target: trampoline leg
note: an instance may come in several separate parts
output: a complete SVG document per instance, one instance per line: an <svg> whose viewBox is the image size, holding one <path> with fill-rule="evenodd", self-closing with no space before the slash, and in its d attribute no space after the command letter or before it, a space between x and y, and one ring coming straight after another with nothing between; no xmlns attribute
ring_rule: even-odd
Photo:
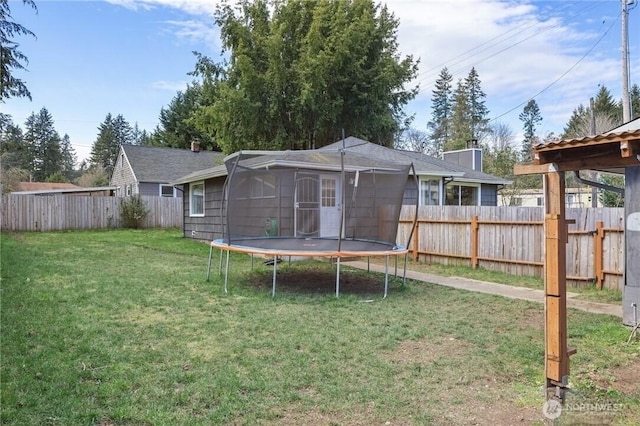
<svg viewBox="0 0 640 426"><path fill-rule="evenodd" d="M395 266L394 275L396 279L398 275L398 260L397 256L394 256Z"/></svg>
<svg viewBox="0 0 640 426"><path fill-rule="evenodd" d="M388 263L389 255L385 256L385 275L384 290L384 294L383 299L387 297L388 289Z"/></svg>
<svg viewBox="0 0 640 426"><path fill-rule="evenodd" d="M337 267L336 272L336 298L339 298L340 277L340 257L337 257L337 261L336 263Z"/></svg>
<svg viewBox="0 0 640 426"><path fill-rule="evenodd" d="M223 251L224 250L220 249L220 257L219 266L218 275L221 275L222 273L223 255Z"/></svg>
<svg viewBox="0 0 640 426"><path fill-rule="evenodd" d="M209 255L207 272L206 279L206 281L209 281L210 277L210 273L212 260L212 254L213 248L214 247L210 246L210 250Z"/></svg>
<svg viewBox="0 0 640 426"><path fill-rule="evenodd" d="M367 260L367 272L370 273L370 258L368 255Z"/></svg>
<svg viewBox="0 0 640 426"><path fill-rule="evenodd" d="M272 291L272 298L275 297L276 284L277 270L277 259L278 258L274 257L273 268L273 272Z"/></svg>
<svg viewBox="0 0 640 426"><path fill-rule="evenodd" d="M406 283L406 278L407 264L407 260L408 256L406 252L405 254L404 261L403 277L402 286L404 287Z"/></svg>
<svg viewBox="0 0 640 426"><path fill-rule="evenodd" d="M251 257L251 271L253 271L254 267L254 255L252 252Z"/></svg>
<svg viewBox="0 0 640 426"><path fill-rule="evenodd" d="M227 249L226 262L225 274L224 289L224 290L225 295L228 291L228 282L229 264L229 260L230 254L229 256L230 251L228 250Z"/></svg>

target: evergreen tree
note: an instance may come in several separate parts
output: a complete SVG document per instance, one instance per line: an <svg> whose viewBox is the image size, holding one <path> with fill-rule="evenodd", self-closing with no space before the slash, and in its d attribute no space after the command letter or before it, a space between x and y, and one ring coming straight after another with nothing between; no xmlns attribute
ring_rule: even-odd
<svg viewBox="0 0 640 426"><path fill-rule="evenodd" d="M630 90L631 106L631 115L632 119L640 117L640 87L635 83Z"/></svg>
<svg viewBox="0 0 640 426"><path fill-rule="evenodd" d="M0 0L0 102L4 103L5 99L12 97L28 97L31 101L31 95L25 83L21 79L17 78L13 75L13 70L25 70L25 64L29 62L27 58L18 48L18 43L12 40L15 36L26 35L35 37L34 33L23 26L13 21L12 18L8 0ZM23 3L38 11L33 0L23 0Z"/></svg>
<svg viewBox="0 0 640 426"><path fill-rule="evenodd" d="M450 136L445 142L444 151L464 149L472 138L471 123L472 111L471 113L467 88L462 80L458 80L456 88L453 94L453 104L450 128Z"/></svg>
<svg viewBox="0 0 640 426"><path fill-rule="evenodd" d="M604 190L599 190L599 199L602 206L607 207L624 207L624 197L620 194L616 192ZM600 182L607 185L620 188L624 188L625 186L624 176L622 175L602 173L604 174L600 174Z"/></svg>
<svg viewBox="0 0 640 426"><path fill-rule="evenodd" d="M480 78L474 66L465 80L464 86L467 91L467 99L471 113L471 121L470 125L471 129L471 139L476 141L481 144L490 133L490 129L488 125L488 116L489 112L485 104L486 94L482 91Z"/></svg>
<svg viewBox="0 0 640 426"><path fill-rule="evenodd" d="M431 100L432 105L431 121L428 122L427 126L430 131L430 138L435 149L433 155L437 156L441 156L446 141L450 138L450 133L449 129L452 111L452 83L453 77L445 66L441 71L436 81Z"/></svg>
<svg viewBox="0 0 640 426"><path fill-rule="evenodd" d="M521 157L523 162L530 162L532 159L532 146L539 141L538 140L536 133L537 126L542 120L539 108L535 100L531 98L525 106L522 112L520 113L519 118L523 123L524 135L524 139L522 143Z"/></svg>
<svg viewBox="0 0 640 426"><path fill-rule="evenodd" d="M601 86L594 100L594 109L596 113L611 118L613 122L621 122L622 118L622 108L621 103L616 102L611 95L610 91L605 87L605 86Z"/></svg>
<svg viewBox="0 0 640 426"><path fill-rule="evenodd" d="M194 125L193 120L202 105L209 104L205 102L202 85L194 81L184 92L180 91L173 98L167 108L162 108L159 117L160 124L156 131L152 142L154 145L185 149L189 149L193 141L199 142L201 149L218 150L214 140L215 132L210 132L210 127L205 132L200 126Z"/></svg>
<svg viewBox="0 0 640 426"><path fill-rule="evenodd" d="M120 113L114 119L109 112L106 117L104 122L99 125L97 138L92 147L90 159L93 166L99 166L104 169L109 177L115 166L120 145L125 144L135 144L133 130L129 124Z"/></svg>
<svg viewBox="0 0 640 426"><path fill-rule="evenodd" d="M622 124L622 109L621 102L615 102L606 86L601 86L594 100L595 134L606 132ZM592 134L591 123L591 107L585 107L581 103L573 112L564 130L562 138L577 138L587 136ZM634 85L636 92L636 103L640 103L640 91L636 85ZM630 92L632 105L634 100L633 87ZM634 110L635 117L640 115Z"/></svg>
<svg viewBox="0 0 640 426"><path fill-rule="evenodd" d="M472 68L467 77L463 80L459 80L456 88L453 94L453 102L450 131L450 137L446 145L445 150L452 150L463 149L474 143L481 145L486 138L490 135L491 131L488 118L488 110L485 104L486 94L482 91L480 79L476 70Z"/></svg>
<svg viewBox="0 0 640 426"><path fill-rule="evenodd" d="M62 138L60 145L61 151L61 167L62 165L61 173L67 181L73 180L75 176L75 170L76 156L75 151L71 144L69 136L66 133Z"/></svg>
<svg viewBox="0 0 640 426"><path fill-rule="evenodd" d="M385 6L376 4L370 0L300 1L242 1L239 6L230 2L223 3L216 15L216 23L220 27L223 46L229 53L228 64L211 67L207 79L215 84L204 87L206 101L192 121L203 131L215 130L215 141L226 153L242 149L293 149L319 147L340 139L342 129L349 135L357 136L390 147L398 133L408 125L402 107L417 94L415 89L405 87L417 74L417 63L410 57L400 58L396 37L398 22Z"/></svg>
<svg viewBox="0 0 640 426"><path fill-rule="evenodd" d="M46 108L43 107L38 114L32 113L27 119L25 123L25 128L24 139L27 150L29 162L29 170L34 181L44 181L50 176L62 170L61 138L55 128L53 118Z"/></svg>
<svg viewBox="0 0 640 426"><path fill-rule="evenodd" d="M24 142L23 133L20 127L14 124L10 115L0 113L0 154L2 157L2 169L16 168L28 170L30 166L30 156L28 149Z"/></svg>

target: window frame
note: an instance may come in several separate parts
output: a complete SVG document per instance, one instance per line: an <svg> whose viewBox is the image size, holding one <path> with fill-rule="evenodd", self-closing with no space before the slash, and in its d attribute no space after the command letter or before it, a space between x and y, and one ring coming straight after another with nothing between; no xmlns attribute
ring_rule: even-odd
<svg viewBox="0 0 640 426"><path fill-rule="evenodd" d="M176 189L173 185L165 184L159 184L159 195L160 197L171 198L175 198L176 196ZM173 195L167 195L163 194L163 189L168 187L171 188L172 194Z"/></svg>
<svg viewBox="0 0 640 426"><path fill-rule="evenodd" d="M204 181L199 181L197 182L191 182L189 185L189 217L205 217L205 186ZM202 211L200 212L194 212L194 196L195 189L199 188L197 187L201 187L202 191L202 196L201 194L202 201L201 205Z"/></svg>

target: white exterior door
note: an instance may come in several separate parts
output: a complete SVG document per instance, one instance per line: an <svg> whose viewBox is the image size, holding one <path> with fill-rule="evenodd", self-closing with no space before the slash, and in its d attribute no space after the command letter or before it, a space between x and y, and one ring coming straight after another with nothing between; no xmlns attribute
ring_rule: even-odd
<svg viewBox="0 0 640 426"><path fill-rule="evenodd" d="M340 177L333 175L320 175L320 237L338 237L340 233L339 229L341 221L342 196L341 192Z"/></svg>

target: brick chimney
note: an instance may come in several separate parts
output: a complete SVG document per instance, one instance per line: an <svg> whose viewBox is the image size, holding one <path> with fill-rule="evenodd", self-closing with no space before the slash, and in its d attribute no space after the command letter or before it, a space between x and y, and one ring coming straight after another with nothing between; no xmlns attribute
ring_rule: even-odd
<svg viewBox="0 0 640 426"><path fill-rule="evenodd" d="M194 140L191 144L191 151L195 153L199 152L200 150L200 146L199 142L195 141Z"/></svg>

